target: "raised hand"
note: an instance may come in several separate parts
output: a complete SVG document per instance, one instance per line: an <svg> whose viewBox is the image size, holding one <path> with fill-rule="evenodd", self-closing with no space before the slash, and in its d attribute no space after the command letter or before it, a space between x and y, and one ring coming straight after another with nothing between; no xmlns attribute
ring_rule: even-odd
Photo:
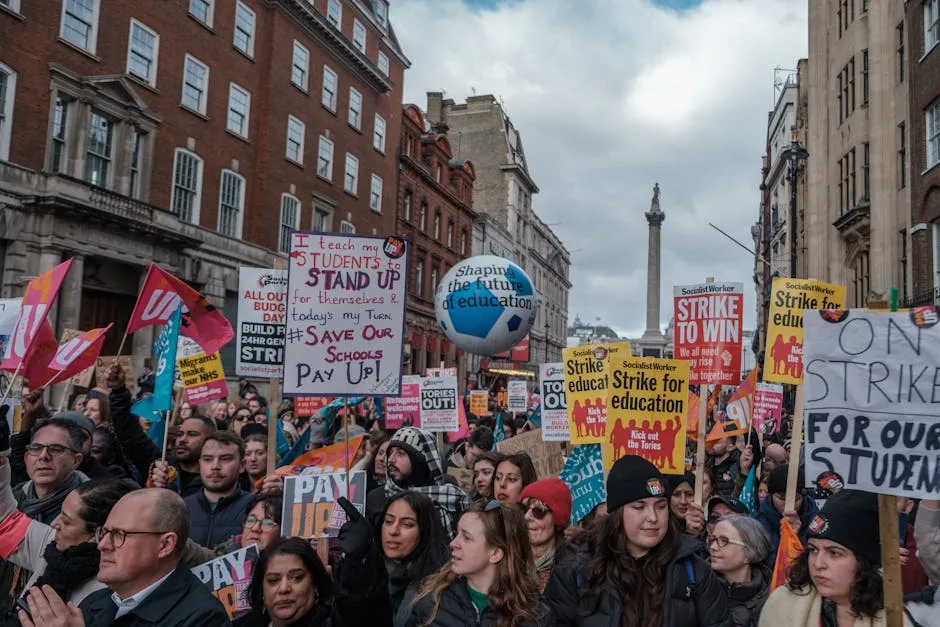
<svg viewBox="0 0 940 627"><path fill-rule="evenodd" d="M338 537L341 551L348 557L354 559L361 559L368 553L373 543L373 529L352 503L344 497L340 497L336 502L346 513L347 521L340 529Z"/></svg>

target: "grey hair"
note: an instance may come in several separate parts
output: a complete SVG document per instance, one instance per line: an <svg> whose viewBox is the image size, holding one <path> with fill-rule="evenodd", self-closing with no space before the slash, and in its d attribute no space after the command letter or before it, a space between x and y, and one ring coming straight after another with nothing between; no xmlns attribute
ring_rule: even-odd
<svg viewBox="0 0 940 627"><path fill-rule="evenodd" d="M764 562L772 549L772 543L771 539L761 523L755 519L748 516L737 514L730 514L721 517L718 522L726 522L733 526L741 537L745 557L749 564L759 564Z"/></svg>

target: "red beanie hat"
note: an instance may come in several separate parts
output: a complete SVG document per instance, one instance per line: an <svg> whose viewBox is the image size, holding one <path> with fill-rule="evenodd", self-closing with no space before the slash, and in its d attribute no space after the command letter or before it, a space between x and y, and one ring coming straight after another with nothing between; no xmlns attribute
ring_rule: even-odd
<svg viewBox="0 0 940 627"><path fill-rule="evenodd" d="M521 493L520 501L530 497L540 500L553 512L553 524L556 528L563 529L568 527L571 515L572 501L570 490L565 482L558 478L553 477L539 480L526 486Z"/></svg>

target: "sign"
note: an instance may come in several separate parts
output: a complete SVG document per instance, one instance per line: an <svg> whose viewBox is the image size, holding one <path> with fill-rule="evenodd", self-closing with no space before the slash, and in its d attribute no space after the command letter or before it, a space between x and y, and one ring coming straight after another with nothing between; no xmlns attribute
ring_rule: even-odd
<svg viewBox="0 0 940 627"><path fill-rule="evenodd" d="M2 358L14 330L20 310L21 299L0 299L0 358ZM4 404L0 408L0 419L6 420L11 433L17 432L19 423L14 417L20 411L19 402L20 394L10 393ZM12 377L4 372L0 371L0 395L4 394L11 382Z"/></svg>
<svg viewBox="0 0 940 627"><path fill-rule="evenodd" d="M530 335L526 334L519 342L508 351L503 351L492 356L496 359L503 359L518 363L525 363L530 361Z"/></svg>
<svg viewBox="0 0 940 627"><path fill-rule="evenodd" d="M940 456L937 451L940 438L940 417L938 383L940 375L940 318L935 307L919 307L905 313L878 313L860 309L845 311L804 311L804 405L806 450L805 467L808 486L825 471L841 474L846 488L919 499L936 498L940 492Z"/></svg>
<svg viewBox="0 0 940 627"><path fill-rule="evenodd" d="M783 392L783 385L778 383L758 382L754 404L753 419L754 428L761 434L769 434L779 431L782 414Z"/></svg>
<svg viewBox="0 0 940 627"><path fill-rule="evenodd" d="M251 376L277 378L283 375L284 351L284 324L286 309L287 271L282 269L266 269L242 267L239 271L239 291L236 372L237 376Z"/></svg>
<svg viewBox="0 0 940 627"><path fill-rule="evenodd" d="M402 238L340 234L294 232L291 236L288 275L285 360L283 388L283 396L398 396L401 392L407 276L407 243Z"/></svg>
<svg viewBox="0 0 940 627"><path fill-rule="evenodd" d="M217 352L210 355L203 353L189 357L178 358L176 362L179 375L182 381L183 389L186 401L194 405L220 399L225 399L228 395L228 388L226 383L219 353Z"/></svg>
<svg viewBox="0 0 940 627"><path fill-rule="evenodd" d="M346 521L346 514L336 502L339 497L347 495L346 472L335 472L326 474L310 474L287 476L284 481L284 498L281 529L283 537L295 537L309 538L326 536L337 537L340 529ZM365 514L366 482L366 471L355 471L350 473L349 500L361 514Z"/></svg>
<svg viewBox="0 0 940 627"><path fill-rule="evenodd" d="M803 310L816 310L839 309L845 306L846 287L811 280L774 277L772 284L772 292L766 337L765 353L762 377L764 381L781 383L798 384L803 381L802 371L803 367L802 351L803 343Z"/></svg>
<svg viewBox="0 0 940 627"><path fill-rule="evenodd" d="M690 362L690 379L689 384L738 384L741 371L743 310L743 283L706 283L705 284L674 287L674 358Z"/></svg>
<svg viewBox="0 0 940 627"><path fill-rule="evenodd" d="M541 398L541 405L542 433L544 441L566 441L570 438L564 376L564 365L560 362L541 364L539 369Z"/></svg>
<svg viewBox="0 0 940 627"><path fill-rule="evenodd" d="M570 455L558 477L568 485L572 496L571 525L575 524L584 518L600 504L606 502L606 490L601 445L597 444L575 445Z"/></svg>
<svg viewBox="0 0 940 627"><path fill-rule="evenodd" d="M395 429L407 426L421 427L421 383L422 377L418 375L407 375L402 378L402 394L396 397L386 397L385 402L385 429Z"/></svg>
<svg viewBox="0 0 940 627"><path fill-rule="evenodd" d="M190 570L221 603L231 619L240 617L250 612L249 588L255 565L260 557L256 544L251 546L237 550L195 567Z"/></svg>
<svg viewBox="0 0 940 627"><path fill-rule="evenodd" d="M473 470L465 468L452 467L447 469L447 474L453 477L457 482L461 489L463 489L468 495L474 493L474 485Z"/></svg>
<svg viewBox="0 0 940 627"><path fill-rule="evenodd" d="M480 417L489 415L489 393L485 390L469 390L469 399L470 413Z"/></svg>
<svg viewBox="0 0 940 627"><path fill-rule="evenodd" d="M629 342L611 344L588 345L563 349L564 377L570 436L572 444L603 443L606 437L606 410L608 379L607 368L609 359L622 355L630 355Z"/></svg>
<svg viewBox="0 0 940 627"><path fill-rule="evenodd" d="M314 415L323 408L327 406L333 399L329 397L299 397L293 398L293 407L294 415L298 417L310 417Z"/></svg>
<svg viewBox="0 0 940 627"><path fill-rule="evenodd" d="M557 477L563 466L563 460L560 447L557 443L542 441L541 429L535 429L504 440L496 444L496 450L506 455L511 455L517 453L525 453L529 455L537 472L538 478Z"/></svg>
<svg viewBox="0 0 940 627"><path fill-rule="evenodd" d="M609 469L614 461L626 455L636 455L648 460L665 474L680 474L684 472L686 435L685 421L688 396L689 362L626 355L610 360L610 382L607 399L607 435L603 447L605 469Z"/></svg>
<svg viewBox="0 0 940 627"><path fill-rule="evenodd" d="M527 410L527 384L525 380L511 380L507 382L508 401L508 405L507 409L511 412L516 413L525 413Z"/></svg>
<svg viewBox="0 0 940 627"><path fill-rule="evenodd" d="M457 388L457 377L452 375L437 377L430 376L422 379L420 389L420 412L421 428L430 432L447 432L459 430L459 418L457 406L458 401Z"/></svg>
<svg viewBox="0 0 940 627"><path fill-rule="evenodd" d="M98 356L95 368L95 386L104 389L108 389L106 383L108 371L111 365L116 361L122 367L125 377L125 386L129 389L136 389L136 380L133 367L132 357L128 355L120 356Z"/></svg>

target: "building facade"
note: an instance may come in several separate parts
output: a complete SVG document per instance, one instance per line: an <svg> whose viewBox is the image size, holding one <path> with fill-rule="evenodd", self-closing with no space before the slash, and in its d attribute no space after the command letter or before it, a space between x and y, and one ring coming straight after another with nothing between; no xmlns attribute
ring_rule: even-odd
<svg viewBox="0 0 940 627"><path fill-rule="evenodd" d="M924 2L906 1L907 47L908 51L901 63L906 59L910 102L909 143L905 145L905 152L909 152L910 167L903 180L909 180L911 203L911 289L907 299L908 304L940 304L940 0L928 0Z"/></svg>
<svg viewBox="0 0 940 627"><path fill-rule="evenodd" d="M530 334L530 365L542 361L559 361L566 342L570 255L548 225L541 221L532 208L533 197L539 190L529 171L520 133L516 130L501 104L491 95L469 97L462 105L443 97L443 93L431 92L428 96L428 118L432 124L439 123L446 125L449 135L457 148L455 157L472 161L475 167L474 208L477 212L489 214L510 233L513 244L514 261L524 269L533 281L539 300L539 312Z"/></svg>
<svg viewBox="0 0 940 627"><path fill-rule="evenodd" d="M115 320L117 331L107 339L103 353L115 352L148 264L153 260L203 292L234 322L237 310L237 271L240 266L270 266L278 253L285 253L291 229L372 233L394 233L403 75L409 63L396 41L385 0L168 0L161 2L70 0L42 2L5 0L0 7L0 75L0 297L19 296L28 280L70 256L76 258L51 319L55 329L99 327ZM128 342L138 359L151 353L152 329L144 329ZM230 375L234 345L222 351Z"/></svg>
<svg viewBox="0 0 940 627"><path fill-rule="evenodd" d="M401 170L397 224L397 231L412 241L406 322L406 336L411 341L405 350L410 356L407 371L423 375L427 367L457 367L462 365L463 352L447 340L436 322L434 301L435 293L445 274L458 262L470 256L472 250L474 222L477 216L473 209L474 168L470 161L456 161L445 129L430 124L417 106L410 104L405 107L402 122L400 154Z"/></svg>

